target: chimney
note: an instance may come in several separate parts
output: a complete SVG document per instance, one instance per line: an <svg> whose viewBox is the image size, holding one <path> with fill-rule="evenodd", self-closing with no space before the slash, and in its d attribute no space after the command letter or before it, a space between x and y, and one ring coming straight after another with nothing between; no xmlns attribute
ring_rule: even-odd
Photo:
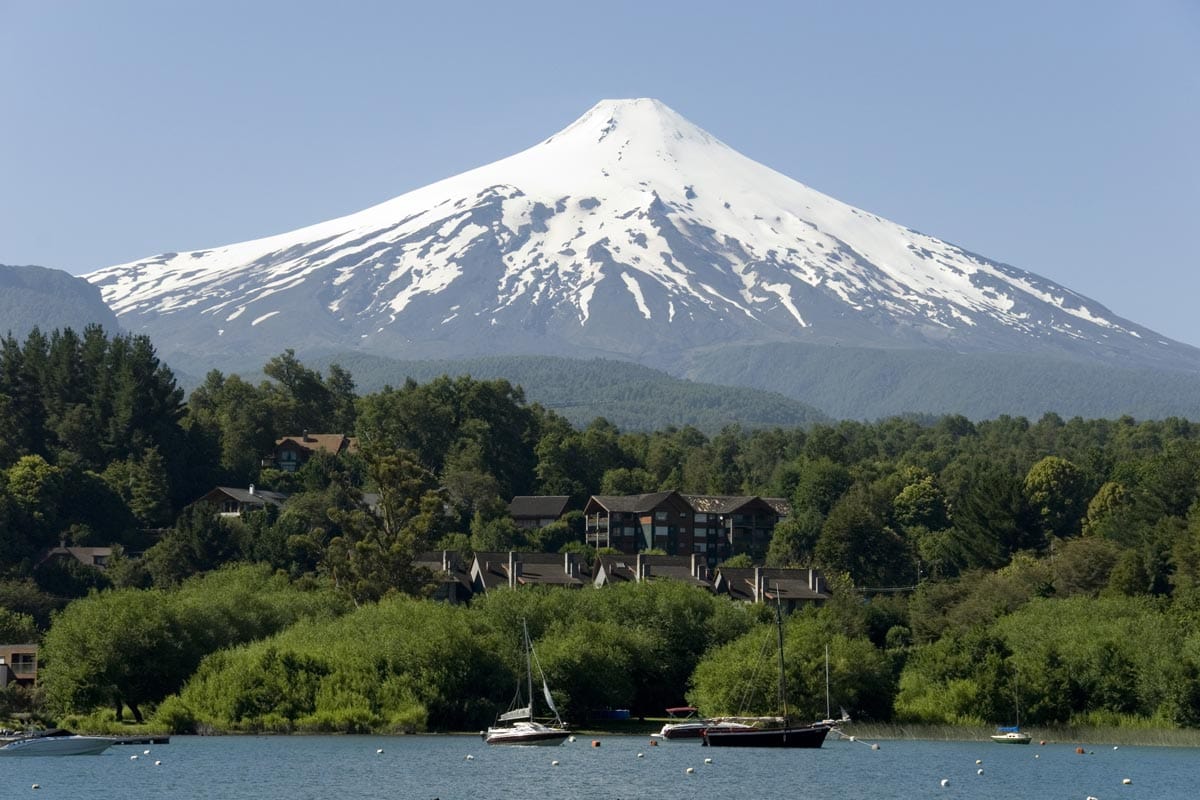
<svg viewBox="0 0 1200 800"><path fill-rule="evenodd" d="M692 577L699 579L701 579L699 562L697 554L693 552L691 556L691 565L690 569Z"/></svg>
<svg viewBox="0 0 1200 800"><path fill-rule="evenodd" d="M579 573L578 564L574 553L569 552L564 554L564 570L567 575L572 578L577 578Z"/></svg>
<svg viewBox="0 0 1200 800"><path fill-rule="evenodd" d="M448 573L451 571L451 560L450 551L446 550L442 550L442 571Z"/></svg>
<svg viewBox="0 0 1200 800"><path fill-rule="evenodd" d="M509 550L508 571L509 586L514 588L518 585L520 576L522 575L522 564L515 552Z"/></svg>
<svg viewBox="0 0 1200 800"><path fill-rule="evenodd" d="M754 602L759 603L764 602L764 580L761 567L755 565L754 570L754 579L753 583L754 587Z"/></svg>
<svg viewBox="0 0 1200 800"><path fill-rule="evenodd" d="M248 494L253 496L255 493L255 488L254 484L250 484L248 488Z"/></svg>
<svg viewBox="0 0 1200 800"><path fill-rule="evenodd" d="M304 429L302 433L302 441L306 442L310 441L309 433L308 429Z"/></svg>

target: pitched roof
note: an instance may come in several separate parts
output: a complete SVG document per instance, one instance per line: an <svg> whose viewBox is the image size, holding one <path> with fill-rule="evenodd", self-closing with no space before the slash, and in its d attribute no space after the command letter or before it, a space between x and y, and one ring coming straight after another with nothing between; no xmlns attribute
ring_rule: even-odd
<svg viewBox="0 0 1200 800"><path fill-rule="evenodd" d="M288 495L268 490L259 489L252 486L247 489L242 489L234 487L227 487L217 486L200 500L207 500L217 493L221 493L242 504L264 506L268 504L281 507Z"/></svg>
<svg viewBox="0 0 1200 800"><path fill-rule="evenodd" d="M82 547L62 545L48 550L41 556L37 562L39 566L50 558L61 557L68 557L73 558L83 564L95 566L104 566L106 562L112 555L113 548L109 546L95 547Z"/></svg>
<svg viewBox="0 0 1200 800"><path fill-rule="evenodd" d="M637 554L639 555L609 554L598 556L596 562L596 579L606 583L626 582L636 580L639 563L645 571L646 580L668 579L681 581L712 590L713 583L705 577L698 577L694 571L699 565L701 576L707 575L707 563L696 564L692 556L677 556L650 554Z"/></svg>
<svg viewBox="0 0 1200 800"><path fill-rule="evenodd" d="M765 599L773 599L777 596L783 600L826 600L830 596L825 588L824 579L819 571L802 568L732 568L720 567L718 571L716 584L719 591L727 592L732 598L751 601L755 599L755 573L761 578Z"/></svg>
<svg viewBox="0 0 1200 800"><path fill-rule="evenodd" d="M516 582L522 585L557 585L580 587L591 580L589 566L578 562L574 554L515 552L476 552L471 571L473 580L477 575L485 590L509 585L509 568L510 560L518 572ZM574 573L568 571L569 558L575 564Z"/></svg>
<svg viewBox="0 0 1200 800"><path fill-rule="evenodd" d="M698 512L703 513L728 515L736 513L750 506L756 506L768 509L779 515L779 507L768 498L757 496L694 495L684 493L683 498ZM788 501L776 498L780 504Z"/></svg>
<svg viewBox="0 0 1200 800"><path fill-rule="evenodd" d="M344 451L352 453L357 452L357 439L340 433L320 434L311 434L306 432L298 436L284 436L275 441L276 448L288 443L296 445L312 452L325 452L336 454Z"/></svg>
<svg viewBox="0 0 1200 800"><path fill-rule="evenodd" d="M594 502L610 512L643 513L651 511L673 496L679 496L673 491L666 491L639 495L617 496L593 495L589 501L589 505Z"/></svg>
<svg viewBox="0 0 1200 800"><path fill-rule="evenodd" d="M563 515L570 500L570 496L514 496L508 507L510 516L517 518L536 518L559 517Z"/></svg>
<svg viewBox="0 0 1200 800"><path fill-rule="evenodd" d="M727 514L735 511L755 500L760 499L755 496L732 496L683 494L684 499L698 512L705 513Z"/></svg>
<svg viewBox="0 0 1200 800"><path fill-rule="evenodd" d="M469 591L472 586L469 568L464 565L457 552L444 551L437 551L423 552L416 555L413 561L414 566L421 568L428 569L439 582L446 583L458 583Z"/></svg>
<svg viewBox="0 0 1200 800"><path fill-rule="evenodd" d="M789 517L792 513L792 506L790 501L786 498L770 497L763 497L762 500L772 507L773 510L781 517Z"/></svg>

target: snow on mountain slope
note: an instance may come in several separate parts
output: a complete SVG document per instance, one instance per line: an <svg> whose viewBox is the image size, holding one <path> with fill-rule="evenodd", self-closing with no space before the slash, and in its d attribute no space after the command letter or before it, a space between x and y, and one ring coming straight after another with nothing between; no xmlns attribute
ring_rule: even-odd
<svg viewBox="0 0 1200 800"><path fill-rule="evenodd" d="M726 344L791 340L881 346L947 347L963 351L1054 352L1095 359L1117 358L1196 366L1196 351L1115 316L1102 306L1046 279L984 258L839 202L737 153L656 100L603 100L561 132L521 153L419 189L354 214L267 238L201 251L166 254L88 274L128 330L149 332L162 352L269 357L287 347L328 350L355 348L410 358L506 353L617 355L662 367L684 352Z"/></svg>

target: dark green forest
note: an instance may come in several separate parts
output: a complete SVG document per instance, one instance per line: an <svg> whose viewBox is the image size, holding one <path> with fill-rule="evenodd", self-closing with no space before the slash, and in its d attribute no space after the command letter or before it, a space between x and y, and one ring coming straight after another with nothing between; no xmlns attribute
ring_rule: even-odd
<svg viewBox="0 0 1200 800"><path fill-rule="evenodd" d="M691 426L630 433L601 417L581 426L525 398L521 388L503 379L441 376L360 393L349 370L332 363L321 372L282 352L253 379L213 371L186 397L147 339L90 328L0 341L0 642L40 644L40 685L0 689L0 719L19 713L92 727L130 718L165 730L326 731L478 730L508 703L519 667L519 622L526 619L560 706L577 724L610 707L654 715L688 701L709 714L776 712L772 671L761 668L763 643L772 635L771 611L666 580L585 590L502 589L457 607L431 600L432 575L413 564L420 551L571 550L587 556L578 513L540 531L520 531L507 515L507 500L518 494L570 495L579 508L589 495L659 491L785 497L793 504L765 552L739 554L738 561L820 568L829 579L834 599L787 619L788 681L796 714L824 717L824 648L829 647L833 699L859 720L966 725L1009 723L1019 702L1023 723L1200 728L1200 431L1188 420L968 418L905 418L706 433ZM294 474L261 467L276 438L306 430L354 434L358 453L314 457ZM213 487L251 484L289 494L286 505L230 519L195 501ZM45 554L60 545L115 547L104 569ZM374 512L366 510L364 492L379 496Z"/></svg>

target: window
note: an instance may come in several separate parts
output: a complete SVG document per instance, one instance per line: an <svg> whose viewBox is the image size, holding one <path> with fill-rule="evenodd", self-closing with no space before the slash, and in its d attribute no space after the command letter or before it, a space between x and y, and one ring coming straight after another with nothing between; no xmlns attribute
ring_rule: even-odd
<svg viewBox="0 0 1200 800"><path fill-rule="evenodd" d="M694 552L701 553L706 552L708 548L707 542L700 541L694 543Z"/></svg>
<svg viewBox="0 0 1200 800"><path fill-rule="evenodd" d="M655 512L655 522L665 522L668 520L668 516L669 512L665 510L659 510Z"/></svg>
<svg viewBox="0 0 1200 800"><path fill-rule="evenodd" d="M14 673L27 674L31 674L36 672L36 654L32 653L13 653L11 657L11 668Z"/></svg>
<svg viewBox="0 0 1200 800"><path fill-rule="evenodd" d="M694 516L694 523L698 525L704 525L708 523L708 514L702 513L695 513Z"/></svg>

